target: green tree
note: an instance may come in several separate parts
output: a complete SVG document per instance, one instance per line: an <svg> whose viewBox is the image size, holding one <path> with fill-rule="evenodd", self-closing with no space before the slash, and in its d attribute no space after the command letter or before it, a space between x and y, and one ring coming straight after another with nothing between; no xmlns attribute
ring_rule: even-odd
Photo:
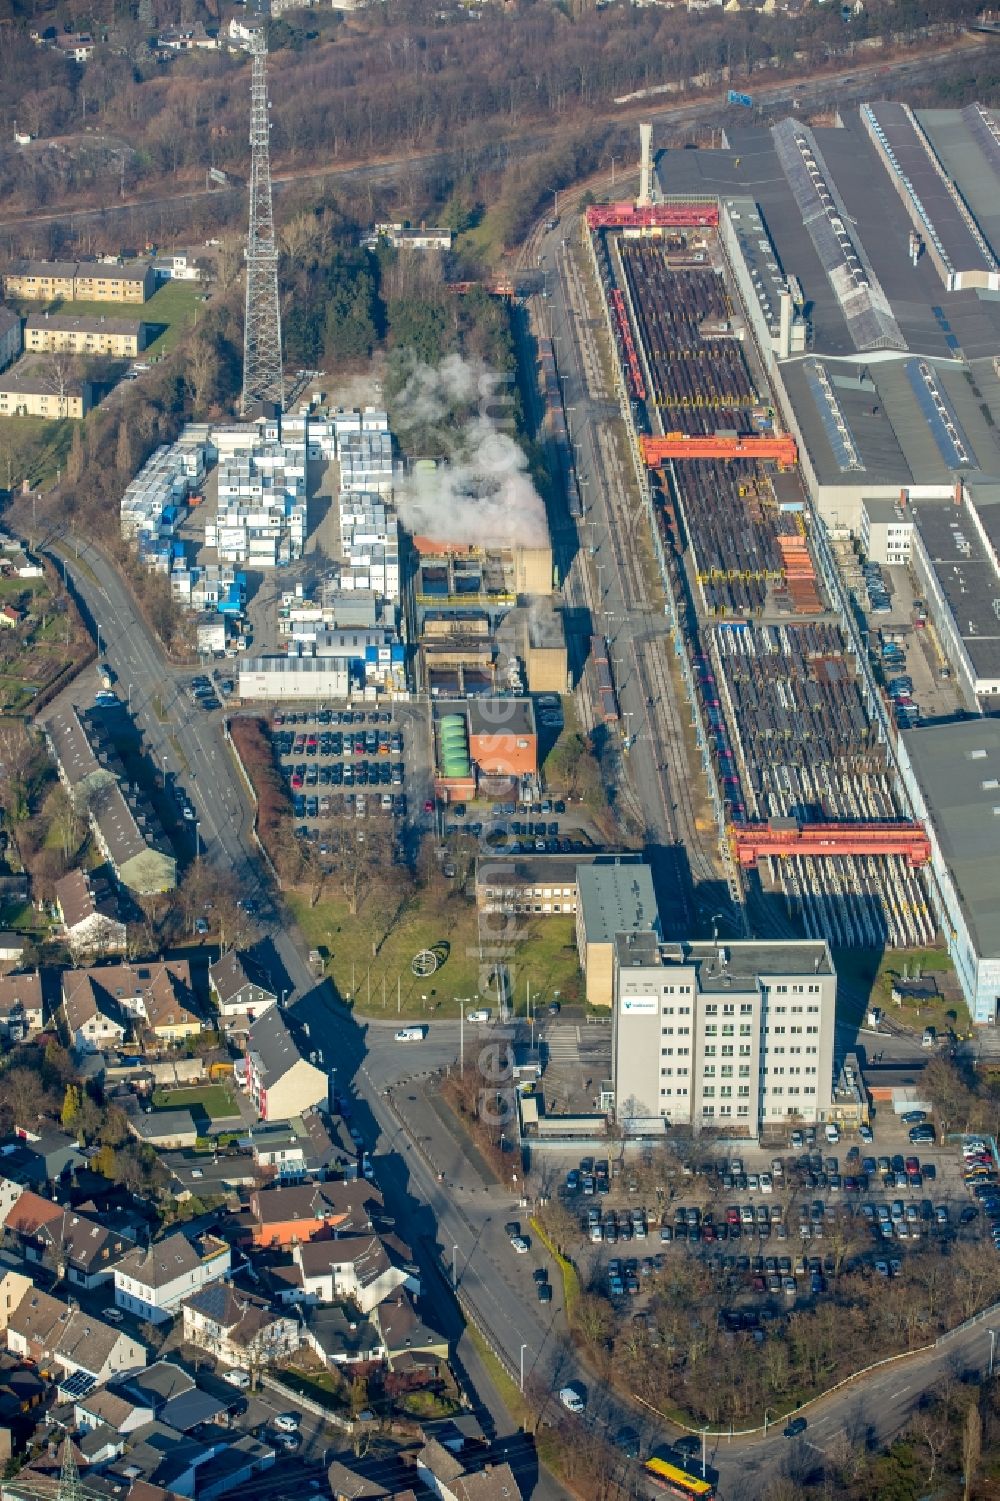
<svg viewBox="0 0 1000 1501"><path fill-rule="evenodd" d="M62 1126L66 1131L71 1132L79 1115L81 1102L80 1090L75 1084L69 1083L66 1087L60 1117Z"/></svg>
<svg viewBox="0 0 1000 1501"><path fill-rule="evenodd" d="M420 361L433 366L439 364L445 354L449 321L443 293L433 300L425 295L402 296L390 301L387 307L387 318L394 346L412 352Z"/></svg>

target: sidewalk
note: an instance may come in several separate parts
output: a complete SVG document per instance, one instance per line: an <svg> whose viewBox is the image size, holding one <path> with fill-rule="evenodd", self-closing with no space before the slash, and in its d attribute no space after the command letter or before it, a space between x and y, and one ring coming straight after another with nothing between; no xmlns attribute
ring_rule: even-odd
<svg viewBox="0 0 1000 1501"><path fill-rule="evenodd" d="M434 1086L412 1081L408 1084L394 1087L388 1099L391 1109L435 1174L454 1189L477 1193L498 1189L500 1186L473 1143L462 1131L446 1104L437 1096Z"/></svg>

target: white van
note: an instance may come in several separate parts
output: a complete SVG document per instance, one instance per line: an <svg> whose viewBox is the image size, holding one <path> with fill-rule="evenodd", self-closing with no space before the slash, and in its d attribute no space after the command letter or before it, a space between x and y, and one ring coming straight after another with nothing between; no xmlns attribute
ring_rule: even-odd
<svg viewBox="0 0 1000 1501"><path fill-rule="evenodd" d="M922 1039L922 1047L926 1049L933 1049L936 1043L936 1028L928 1026L923 1030Z"/></svg>
<svg viewBox="0 0 1000 1501"><path fill-rule="evenodd" d="M825 1139L830 1144L837 1144L840 1140L840 1131L838 1125L834 1123L827 1123L825 1127Z"/></svg>
<svg viewBox="0 0 1000 1501"><path fill-rule="evenodd" d="M400 1042L405 1042L420 1041L424 1039L426 1029L421 1026L409 1026L397 1030L395 1034L395 1041Z"/></svg>

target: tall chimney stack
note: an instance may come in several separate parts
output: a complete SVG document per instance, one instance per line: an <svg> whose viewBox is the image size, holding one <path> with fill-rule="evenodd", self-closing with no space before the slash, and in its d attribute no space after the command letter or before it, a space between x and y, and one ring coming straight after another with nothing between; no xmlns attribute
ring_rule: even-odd
<svg viewBox="0 0 1000 1501"><path fill-rule="evenodd" d="M641 162L640 185L638 202L639 206L649 206L652 200L651 193L652 151L651 152L652 123L640 123Z"/></svg>

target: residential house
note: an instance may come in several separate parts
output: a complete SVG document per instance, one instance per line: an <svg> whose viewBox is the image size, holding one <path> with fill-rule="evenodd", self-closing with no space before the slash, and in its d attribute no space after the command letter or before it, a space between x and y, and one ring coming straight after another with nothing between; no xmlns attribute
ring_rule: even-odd
<svg viewBox="0 0 1000 1501"><path fill-rule="evenodd" d="M380 1332L390 1370L396 1376L419 1376L424 1379L436 1377L441 1367L447 1364L449 1352L447 1336L428 1322L420 1310L409 1286L405 1286L377 1306L372 1313Z"/></svg>
<svg viewBox="0 0 1000 1501"><path fill-rule="evenodd" d="M440 1501L521 1501L522 1493L511 1466L506 1462L486 1462L474 1470L467 1470L461 1461L448 1449L435 1439L431 1439L417 1455L417 1473L426 1488Z"/></svg>
<svg viewBox="0 0 1000 1501"><path fill-rule="evenodd" d="M4 1222L4 1229L18 1238L26 1263L46 1266L70 1284L90 1290L111 1279L114 1267L134 1248L134 1242L124 1234L110 1229L93 1218L66 1208L29 1191L21 1195Z"/></svg>
<svg viewBox="0 0 1000 1501"><path fill-rule="evenodd" d="M63 934L75 960L92 959L111 954L125 952L127 941L126 924L120 920L117 900L112 888L102 878L94 878L86 870L79 869L69 872L54 885L55 903Z"/></svg>
<svg viewBox="0 0 1000 1501"><path fill-rule="evenodd" d="M130 786L122 763L101 722L90 713L72 705L51 715L44 723L47 744L61 781L79 809L85 812L96 841L119 883L137 893L148 895L172 889L176 884L176 860L151 804Z"/></svg>
<svg viewBox="0 0 1000 1501"><path fill-rule="evenodd" d="M58 34L53 41L54 48L60 53L78 63L83 64L89 61L93 55L95 45L93 37L86 33Z"/></svg>
<svg viewBox="0 0 1000 1501"><path fill-rule="evenodd" d="M135 262L123 264L118 262L82 262L77 267L74 292L75 300L90 301L111 301L131 303L145 303L155 292L155 278L151 262Z"/></svg>
<svg viewBox="0 0 1000 1501"><path fill-rule="evenodd" d="M12 1352L44 1369L56 1370L66 1377L80 1370L93 1378L95 1385L103 1385L129 1371L145 1366L147 1359L146 1347L122 1330L105 1323L77 1306L70 1305L34 1287L27 1292L10 1315L7 1328L7 1345Z"/></svg>
<svg viewBox="0 0 1000 1501"><path fill-rule="evenodd" d="M300 1270L303 1297L329 1302L347 1298L355 1302L363 1313L369 1313L403 1286L418 1294L420 1290L419 1274L414 1264L410 1248L390 1235L381 1235L373 1230L363 1234L339 1234L333 1239L318 1239L298 1243L293 1250L293 1260Z"/></svg>
<svg viewBox="0 0 1000 1501"><path fill-rule="evenodd" d="M97 843L120 884L139 895L153 895L171 890L176 886L176 859L151 803L138 791L131 789L126 793L120 785L103 787L95 796L90 807L90 824Z"/></svg>
<svg viewBox="0 0 1000 1501"><path fill-rule="evenodd" d="M308 1176L307 1161L309 1142L304 1132L297 1130L295 1122L255 1128L250 1138L250 1145L255 1165L261 1170L273 1173L274 1177L284 1183L301 1181Z"/></svg>
<svg viewBox="0 0 1000 1501"><path fill-rule="evenodd" d="M297 1319L273 1310L265 1300L244 1293L223 1282L214 1282L182 1300L184 1341L210 1351L221 1362L248 1370L272 1363L280 1356L295 1351L302 1342L301 1328Z"/></svg>
<svg viewBox="0 0 1000 1501"><path fill-rule="evenodd" d="M263 1120L286 1120L311 1107L328 1101L329 1081L326 1072L303 1057L278 1007L273 1007L254 1023L248 1035L243 1077L244 1085Z"/></svg>
<svg viewBox="0 0 1000 1501"><path fill-rule="evenodd" d="M6 1176L16 1178L26 1184L52 1183L68 1179L72 1173L86 1165L86 1160L74 1138L50 1122L42 1120L34 1126L15 1125L13 1136L0 1143L0 1156Z"/></svg>
<svg viewBox="0 0 1000 1501"><path fill-rule="evenodd" d="M201 279L201 271L192 252L186 249L177 249L172 251L162 253L155 263L154 269L159 279L197 281Z"/></svg>
<svg viewBox="0 0 1000 1501"><path fill-rule="evenodd" d="M382 1212L382 1200L379 1191L363 1180L350 1182L290 1184L256 1189L250 1194L250 1219L252 1243L257 1247L287 1247L318 1238L330 1238L336 1233L360 1234L371 1229L373 1215Z"/></svg>
<svg viewBox="0 0 1000 1501"><path fill-rule="evenodd" d="M26 1190L25 1184L18 1179L4 1175L0 1175L0 1225L4 1222L16 1202Z"/></svg>
<svg viewBox="0 0 1000 1501"><path fill-rule="evenodd" d="M74 1417L78 1430L92 1431L105 1426L110 1427L121 1435L127 1435L153 1418L153 1409L142 1402L138 1402L124 1395L120 1389L99 1388L74 1403Z"/></svg>
<svg viewBox="0 0 1000 1501"><path fill-rule="evenodd" d="M91 970L70 970L62 974L62 1011L72 1050L78 1055L101 1052L121 1045L129 1030L129 1019L120 999L95 979Z"/></svg>
<svg viewBox="0 0 1000 1501"><path fill-rule="evenodd" d="M210 994L222 1018L246 1017L251 1024L277 1004L277 996L261 970L249 957L232 949L209 967L209 984Z"/></svg>
<svg viewBox="0 0 1000 1501"><path fill-rule="evenodd" d="M0 1249L0 1333L6 1330L10 1318L19 1305L25 1293L33 1287L33 1280L22 1260L15 1254Z"/></svg>
<svg viewBox="0 0 1000 1501"><path fill-rule="evenodd" d="M24 614L20 609L8 603L0 607L0 627L7 630L15 629L24 621Z"/></svg>
<svg viewBox="0 0 1000 1501"><path fill-rule="evenodd" d="M23 961L29 942L24 935L3 929L0 933L0 965L10 965L19 964Z"/></svg>
<svg viewBox="0 0 1000 1501"><path fill-rule="evenodd" d="M178 1231L146 1249L134 1249L114 1270L116 1306L155 1323L166 1322L173 1318L180 1306L182 1299L206 1285L229 1275L231 1268L230 1246L217 1238L206 1234L195 1244Z"/></svg>
<svg viewBox="0 0 1000 1501"><path fill-rule="evenodd" d="M140 320L76 315L62 312L45 312L26 316L24 328L24 343L26 352L65 353L90 357L107 357L121 359L136 358L146 347L148 325Z"/></svg>
<svg viewBox="0 0 1000 1501"><path fill-rule="evenodd" d="M36 971L25 973L0 975L0 1036L11 1043L22 1042L36 1035L43 1029L43 995L40 973Z"/></svg>
<svg viewBox="0 0 1000 1501"><path fill-rule="evenodd" d="M348 1366L382 1364L385 1354L380 1333L372 1318L349 1302L309 1306L304 1313L303 1337L305 1343L328 1368Z"/></svg>
<svg viewBox="0 0 1000 1501"><path fill-rule="evenodd" d="M394 1495L393 1489L344 1464L337 1459L329 1464L327 1475L329 1489L334 1501L385 1501Z"/></svg>
<svg viewBox="0 0 1000 1501"><path fill-rule="evenodd" d="M146 1421L163 1416L169 1404L193 1391L196 1387L196 1381L189 1371L175 1360L160 1359L150 1366L136 1373L121 1385L122 1394L140 1403L147 1411Z"/></svg>
<svg viewBox="0 0 1000 1501"><path fill-rule="evenodd" d="M0 376L0 417L33 416L55 420L84 418L96 403L94 382L68 377L64 382L53 382L51 377L39 371L23 369L25 362L19 362Z"/></svg>
<svg viewBox="0 0 1000 1501"><path fill-rule="evenodd" d="M21 260L13 263L4 275L4 288L6 297L16 299L34 299L46 301L71 301L75 295L76 262L38 261Z"/></svg>
<svg viewBox="0 0 1000 1501"><path fill-rule="evenodd" d="M142 988L139 1001L139 1016L145 1022L144 1030L148 1030L161 1042L175 1043L199 1034L203 1029L204 1023L192 988L189 963L185 961L167 961L132 967Z"/></svg>
<svg viewBox="0 0 1000 1501"><path fill-rule="evenodd" d="M22 346L21 320L19 315L11 309L0 305L0 371L4 370L19 356Z"/></svg>
<svg viewBox="0 0 1000 1501"><path fill-rule="evenodd" d="M156 961L146 963L103 966L64 972L62 979L64 1012L73 1047L79 1052L99 1050L120 1040L131 1024L139 1034L150 1034L160 1042L178 1042L203 1030L191 985L190 966L186 960Z"/></svg>
<svg viewBox="0 0 1000 1501"><path fill-rule="evenodd" d="M168 25L157 34L157 48L176 52L196 50L217 50L219 46L218 36L208 31L200 21L190 26Z"/></svg>

